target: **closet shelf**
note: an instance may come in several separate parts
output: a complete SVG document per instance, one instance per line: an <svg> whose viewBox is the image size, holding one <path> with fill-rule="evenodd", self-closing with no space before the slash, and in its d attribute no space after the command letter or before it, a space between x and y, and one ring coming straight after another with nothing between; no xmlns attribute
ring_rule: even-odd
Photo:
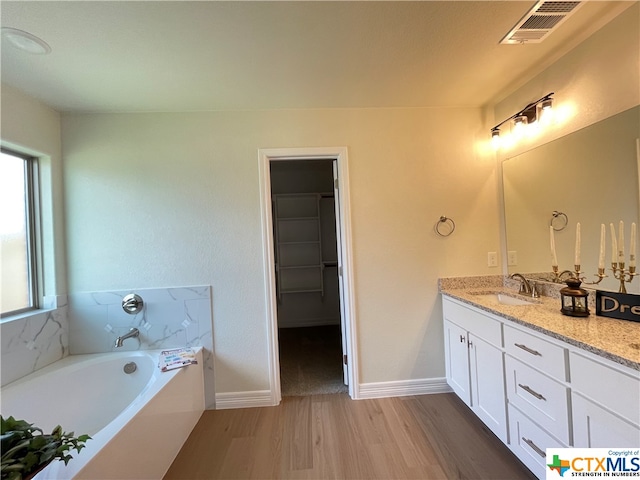
<svg viewBox="0 0 640 480"><path fill-rule="evenodd" d="M303 221L316 220L320 218L317 216L306 216L304 217L280 217L276 220L279 222L290 221L296 221L294 222Z"/></svg>
<svg viewBox="0 0 640 480"><path fill-rule="evenodd" d="M284 288L279 291L283 294L290 293L306 293L319 292L323 292L323 289L319 288L288 288L284 289Z"/></svg>
<svg viewBox="0 0 640 480"><path fill-rule="evenodd" d="M301 241L282 241L278 243L281 245L301 245L310 244L308 245L320 244L320 240L303 240Z"/></svg>
<svg viewBox="0 0 640 480"><path fill-rule="evenodd" d="M281 270L294 269L306 269L317 268L315 269L321 268L321 266L317 264L312 264L308 265L299 265L279 266L280 271Z"/></svg>
<svg viewBox="0 0 640 480"><path fill-rule="evenodd" d="M321 260L322 254L322 228L320 216L320 193L303 193L299 194L277 194L272 196L274 204L274 214L277 273L277 279L276 286L278 298L285 293L318 292L324 297L324 281L323 274L324 266Z"/></svg>

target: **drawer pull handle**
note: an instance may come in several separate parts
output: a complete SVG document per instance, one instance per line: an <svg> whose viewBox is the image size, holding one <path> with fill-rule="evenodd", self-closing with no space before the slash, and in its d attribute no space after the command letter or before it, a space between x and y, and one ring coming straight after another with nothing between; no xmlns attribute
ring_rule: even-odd
<svg viewBox="0 0 640 480"><path fill-rule="evenodd" d="M540 356L542 356L543 355L539 352L535 350L529 348L525 345L516 343L514 343L515 346L533 355Z"/></svg>
<svg viewBox="0 0 640 480"><path fill-rule="evenodd" d="M460 343L465 343L466 341L465 336L461 335L460 336Z"/></svg>
<svg viewBox="0 0 640 480"><path fill-rule="evenodd" d="M544 458L546 458L546 456L545 452L541 449L531 440L524 437L522 437L522 440L532 449L539 455Z"/></svg>
<svg viewBox="0 0 640 480"><path fill-rule="evenodd" d="M518 386L530 394L539 399L542 400L546 401L546 398L542 395L536 392L528 386L526 385L518 384Z"/></svg>

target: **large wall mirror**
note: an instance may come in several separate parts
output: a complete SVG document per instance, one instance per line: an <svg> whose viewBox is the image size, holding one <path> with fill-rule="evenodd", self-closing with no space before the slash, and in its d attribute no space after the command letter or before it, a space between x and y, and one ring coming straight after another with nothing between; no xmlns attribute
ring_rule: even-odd
<svg viewBox="0 0 640 480"><path fill-rule="evenodd" d="M617 292L620 283L613 278L611 270L611 242L609 224L614 223L617 233L619 221L624 221L627 262L631 222L639 223L639 202L637 139L640 135L640 105L573 133L504 161L503 165L503 179L507 250L515 253L517 264L508 266L509 275L516 272L532 275L551 271L550 237L549 226L555 212L562 212L568 219L566 228L554 232L560 270L573 270L576 222L581 222L581 253L583 274L590 282L596 279L600 240L600 224L606 224L606 277L597 288ZM631 284L627 284L627 291L635 293L640 292L640 278L635 278ZM558 218L553 224L561 229L564 218Z"/></svg>

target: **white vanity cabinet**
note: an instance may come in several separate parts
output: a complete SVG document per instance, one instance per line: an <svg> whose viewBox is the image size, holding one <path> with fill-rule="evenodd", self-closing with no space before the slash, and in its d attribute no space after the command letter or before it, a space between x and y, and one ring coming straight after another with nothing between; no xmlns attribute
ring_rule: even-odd
<svg viewBox="0 0 640 480"><path fill-rule="evenodd" d="M447 382L453 389L531 471L540 478L546 477L546 449L567 447L636 448L640 447L640 372L552 337L444 295L443 304Z"/></svg>
<svg viewBox="0 0 640 480"><path fill-rule="evenodd" d="M503 354L502 349L502 326L499 320L470 309L449 298L445 297L443 301L445 338L446 371L447 381L454 391L472 410L503 442L507 442L507 433Z"/></svg>

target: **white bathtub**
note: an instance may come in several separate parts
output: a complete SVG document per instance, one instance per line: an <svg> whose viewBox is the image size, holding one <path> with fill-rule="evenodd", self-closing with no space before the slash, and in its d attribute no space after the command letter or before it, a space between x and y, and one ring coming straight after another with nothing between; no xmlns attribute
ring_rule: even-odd
<svg viewBox="0 0 640 480"><path fill-rule="evenodd" d="M162 373L157 366L159 351L142 351L70 356L2 388L1 407L2 416L23 419L47 431L60 424L65 431L93 436L80 453L71 452L73 458L66 467L63 462L55 461L39 474L36 479L158 479L162 478L204 410L204 392L202 350L198 349L198 364ZM132 374L123 373L124 364L134 361L138 369Z"/></svg>

